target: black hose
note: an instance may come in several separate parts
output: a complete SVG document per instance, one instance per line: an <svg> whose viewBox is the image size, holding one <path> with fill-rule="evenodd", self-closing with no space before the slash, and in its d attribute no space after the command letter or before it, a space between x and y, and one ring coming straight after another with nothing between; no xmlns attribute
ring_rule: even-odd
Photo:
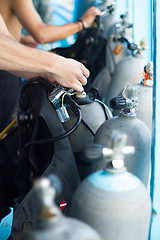
<svg viewBox="0 0 160 240"><path fill-rule="evenodd" d="M82 118L81 122L85 125L93 136L95 136L95 133L85 120Z"/></svg>
<svg viewBox="0 0 160 240"><path fill-rule="evenodd" d="M71 134L77 129L81 122L82 116L81 110L78 107L77 112L77 120L74 126L68 131L58 136L50 138L44 139L39 140L30 142L26 144L22 147L24 149L28 147L30 147L34 145L34 146L36 145L45 144L61 140L67 137Z"/></svg>
<svg viewBox="0 0 160 240"><path fill-rule="evenodd" d="M86 121L82 118L81 121L81 123L85 125L93 136L95 136L95 132L93 130ZM75 112L75 110L74 112L72 108L69 109L71 109L74 114Z"/></svg>
<svg viewBox="0 0 160 240"><path fill-rule="evenodd" d="M100 103L103 108L105 114L106 120L111 119L112 118L112 114L107 106L101 101L97 99L94 100L99 103L99 105Z"/></svg>
<svg viewBox="0 0 160 240"><path fill-rule="evenodd" d="M121 38L118 38L118 42L119 41L123 43L125 43L126 41L127 46L131 43L128 41L129 40L123 37L119 37Z"/></svg>

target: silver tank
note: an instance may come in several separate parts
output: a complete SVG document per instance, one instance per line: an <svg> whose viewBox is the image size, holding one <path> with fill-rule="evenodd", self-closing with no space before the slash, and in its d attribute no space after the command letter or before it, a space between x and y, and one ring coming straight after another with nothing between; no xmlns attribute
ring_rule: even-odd
<svg viewBox="0 0 160 240"><path fill-rule="evenodd" d="M104 31L106 35L107 36L108 36L108 32L111 26L112 26L116 23L122 20L119 18L121 17L117 16L116 11L116 4L114 0L109 0L107 1L103 1L101 5L98 6L99 9L102 13L102 22L104 27Z"/></svg>
<svg viewBox="0 0 160 240"><path fill-rule="evenodd" d="M84 97L79 94L76 97L75 101L77 101L80 107L80 109L82 113L82 119L84 119L86 123L90 126L94 133L95 133L100 126L105 122L106 118L111 118L112 116L111 112L110 111L102 102L98 100L90 101L86 100L86 103L85 100L86 96L84 94ZM79 126L69 137L70 142L74 153L80 152L83 147L86 143L90 143L93 142L94 137L91 133L89 129L87 128L83 122L81 122ZM66 131L70 130L74 125L76 121L77 117L69 107L67 107L68 112L70 117L69 121L63 123L63 125ZM105 109L107 110L107 116L106 116L104 108Z"/></svg>
<svg viewBox="0 0 160 240"><path fill-rule="evenodd" d="M120 21L122 22L118 22L111 26L108 32L108 40L107 57L107 61L106 59L108 70L109 68L110 73L113 73L115 70L117 63L122 59L127 56L129 56L131 55L131 51L128 49L127 44L126 42L123 42L119 40L123 37L128 41L131 42L133 41L132 33L133 35L133 29L132 24L127 23L126 18L127 20L127 14L122 16L125 19Z"/></svg>
<svg viewBox="0 0 160 240"><path fill-rule="evenodd" d="M132 24L128 22L128 13L127 13L123 15L120 15L124 17L118 21L111 26L108 30L107 36L110 38L111 37L119 35L120 37L120 35L126 38L130 41L134 40L133 39L133 26Z"/></svg>
<svg viewBox="0 0 160 240"><path fill-rule="evenodd" d="M76 100L79 104L82 115L82 119L86 122L89 127L90 127L92 131L92 133L82 120L79 126L73 133L69 135L69 138L74 155L77 163L78 169L80 176L81 179L83 179L90 174L91 170L90 166L85 163L81 161L81 151L84 147L86 144L91 143L93 142L95 133L100 126L104 123L106 119L108 119L112 117L112 115L109 109L110 108L107 108L105 104L98 100L95 100L85 104L85 100L81 102L84 99L80 99L80 101ZM71 129L75 124L77 117L72 111L69 107L67 109L70 117L69 121L63 123L64 129L67 131Z"/></svg>
<svg viewBox="0 0 160 240"><path fill-rule="evenodd" d="M116 23L120 21L120 17L116 15L115 11L111 12L113 13L109 13L102 18L103 25L104 27L104 31L106 34L106 36L108 36L108 32L111 26L112 26Z"/></svg>
<svg viewBox="0 0 160 240"><path fill-rule="evenodd" d="M143 183L135 176L130 173L125 171L123 163L123 153L131 151L125 148L117 138L118 141L113 144L113 152L109 149L103 148L102 152L103 158L107 162L104 170L97 171L85 179L80 185L76 191L72 203L72 216L89 224L96 229L104 240L148 240L149 231L151 214L151 202L150 197Z"/></svg>
<svg viewBox="0 0 160 240"><path fill-rule="evenodd" d="M152 105L153 97L153 88L150 86L145 85L138 83L140 84L136 84L135 87L136 88L138 89L138 107L136 111L137 118L139 119L146 124L152 134L152 117L153 103Z"/></svg>
<svg viewBox="0 0 160 240"><path fill-rule="evenodd" d="M111 135L114 129L120 130L126 133L128 138L127 141L127 145L131 145L135 147L135 154L132 156L126 157L125 161L125 165L128 171L135 175L147 186L149 178L151 161L151 134L148 128L141 120L137 119L134 106L135 106L136 102L132 102L132 93L134 93L132 88L128 84L126 90L126 94L128 97L128 103L120 113L119 116L116 116L104 122L97 131L94 138L94 143L100 144L104 146L108 146ZM104 168L105 163L103 160L91 165L93 172Z"/></svg>
<svg viewBox="0 0 160 240"><path fill-rule="evenodd" d="M126 45L122 43L121 43L118 41L112 41L111 38L108 42L107 53L106 59L107 57L106 63L107 61L107 67L110 73L113 74L116 68L118 62L127 56L131 56L131 54L130 50L128 50ZM107 94L109 92L106 92L106 96Z"/></svg>
<svg viewBox="0 0 160 240"><path fill-rule="evenodd" d="M75 219L67 217L64 216L60 211L53 201L53 199L55 196L55 190L50 186L50 182L47 178L43 178L40 180L36 180L38 181L36 184L36 189L38 197L42 203L40 215L36 222L35 222L29 230L26 230L26 232L21 238L21 240L54 240L52 239L59 240L73 240L77 239L77 235L79 240L101 240L101 239L98 233L91 227L87 224Z"/></svg>
<svg viewBox="0 0 160 240"><path fill-rule="evenodd" d="M153 106L152 108L153 94L153 87L152 89L153 83L153 64L152 62L148 62L146 66L144 68L144 74L141 80L138 80L138 82L135 78L135 82L133 87L137 92L137 99L138 103L136 109L136 117L146 124L146 125L149 129L151 133L152 131L152 114ZM113 116L118 116L120 112L120 110L113 110L112 112ZM118 95L122 95L123 90L122 92Z"/></svg>
<svg viewBox="0 0 160 240"><path fill-rule="evenodd" d="M114 97L118 95L121 90L125 87L126 83L128 83L132 84L137 74L143 72L143 69L146 64L146 61L141 53L136 53L135 55L131 56L127 56L120 60L116 66L116 68L113 74L110 86L109 87L107 95L106 93L106 98L105 102L108 107L109 105L109 101Z"/></svg>

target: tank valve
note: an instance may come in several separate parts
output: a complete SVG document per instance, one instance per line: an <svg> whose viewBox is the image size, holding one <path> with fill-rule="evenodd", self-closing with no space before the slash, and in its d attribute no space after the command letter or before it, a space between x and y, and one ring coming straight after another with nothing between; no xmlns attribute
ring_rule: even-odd
<svg viewBox="0 0 160 240"><path fill-rule="evenodd" d="M52 178L55 177L51 175L47 178L44 177L36 180L35 179L34 185L34 189L36 193L39 200L41 206L38 208L42 209L40 211L40 217L44 219L47 218L61 214L60 211L56 205L54 199L55 201L56 192L57 192L55 187L52 186Z"/></svg>
<svg viewBox="0 0 160 240"><path fill-rule="evenodd" d="M135 108L137 107L138 103L138 90L133 86L131 86L128 82L122 93L122 95L120 95L112 99L111 99L109 103L111 108L116 110L121 109L122 111L122 113L127 114L134 115L135 117Z"/></svg>
<svg viewBox="0 0 160 240"><path fill-rule="evenodd" d="M126 104L126 99L122 96L118 96L110 100L109 104L111 108L116 110L121 109L125 107L127 103Z"/></svg>
<svg viewBox="0 0 160 240"><path fill-rule="evenodd" d="M142 81L140 82L144 85L151 86L153 86L153 62L148 62L146 66L145 64L144 71L144 77Z"/></svg>
<svg viewBox="0 0 160 240"><path fill-rule="evenodd" d="M124 132L117 130L113 130L111 137L111 139L108 147L101 147L103 146L97 144L93 144L87 145L84 149L83 156L84 154L85 161L92 162L100 160L103 158L104 158L107 164L106 169L106 171L111 172L113 172L112 173L116 171L121 172L125 171L126 169L124 166L124 156L125 156L136 153L135 152L135 148L132 146L125 146L126 144L127 136Z"/></svg>

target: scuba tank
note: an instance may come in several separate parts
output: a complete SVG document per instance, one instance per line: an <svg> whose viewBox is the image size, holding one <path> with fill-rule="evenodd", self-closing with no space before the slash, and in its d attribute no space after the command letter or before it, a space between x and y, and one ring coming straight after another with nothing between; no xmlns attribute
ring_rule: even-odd
<svg viewBox="0 0 160 240"><path fill-rule="evenodd" d="M127 20L128 18L128 12L124 13L126 14L121 14L120 17L120 21L113 24L109 29L107 35L109 37L114 36L118 34L119 36L119 34L123 37L129 39L127 40L132 41L133 39L133 24L128 22Z"/></svg>
<svg viewBox="0 0 160 240"><path fill-rule="evenodd" d="M104 3L103 3L98 7L101 11L103 16L102 20L104 28L104 33L105 31L106 36L108 36L108 32L111 26L113 26L115 23L120 21L119 15L118 17L116 14L116 5L115 1L111 0L109 1L104 1Z"/></svg>
<svg viewBox="0 0 160 240"><path fill-rule="evenodd" d="M109 144L109 148L103 147L99 145L86 147L85 152L86 158L92 162L103 158L105 162L104 170L97 171L88 177L80 184L75 193L73 199L71 212L73 217L75 217L91 225L95 229L96 229L104 240L133 240L137 239L144 240L148 240L149 231L151 214L151 199L144 185L137 177L126 171L124 164L124 156L133 153L134 148L129 146L125 148L126 136L127 135L116 130L112 132L111 140Z"/></svg>
<svg viewBox="0 0 160 240"><path fill-rule="evenodd" d="M119 16L122 18L122 22L118 22L114 24L114 25L110 27L108 35L108 42L107 60L107 66L111 74L112 72L112 75L114 71L118 62L125 57L131 55L131 52L129 48L129 42L132 41L132 34L133 24L126 22L127 14L126 14Z"/></svg>
<svg viewBox="0 0 160 240"><path fill-rule="evenodd" d="M120 25L124 35L123 36L128 38L128 37L132 39L132 34L133 34L131 29L133 26L133 25L127 22L128 16L128 11L126 14L122 14L119 16L116 15L116 4L114 0L110 0L106 1L102 1L104 2L100 5L98 7L101 12L102 20L104 28L104 30L106 34L107 38L114 34L115 34L115 29L117 33L117 24Z"/></svg>
<svg viewBox="0 0 160 240"><path fill-rule="evenodd" d="M113 116L112 115L110 111L100 100L96 99L92 99L87 96L85 92L83 93L76 93L74 99L78 104L80 108L82 114L82 118L81 122L79 126L69 137L71 144L73 152L77 153L80 152L83 147L86 143L90 143L94 141L93 140L95 133L100 126L105 122L105 120L109 119ZM72 112L70 107L68 105L68 111L70 116L70 120L66 122L63 123L64 129L67 131L73 126L76 118L75 114Z"/></svg>
<svg viewBox="0 0 160 240"><path fill-rule="evenodd" d="M113 116L112 115L110 111L106 106L106 105L96 98L96 96L97 92L95 88L94 95L96 95L91 97L84 92L81 93L75 92L70 93L70 92L63 94L65 95L64 100L65 102L66 97L70 95L71 93L71 96L74 101L78 106L82 115L81 120L76 129L68 136L76 161L81 179L85 178L90 172L90 168L82 161L81 160L81 149L83 149L84 145L88 143L92 143L94 138L95 133L100 126L105 122L105 120L109 119ZM68 113L68 117L65 121L60 119L66 132L73 128L72 127L76 125L77 120L77 116L73 110L73 107L68 104L67 103L66 108L66 109ZM62 105L64 110L63 98L61 103L59 97L59 103L54 104L56 103L52 100L55 98L55 92L59 91L63 91L65 89L62 87L58 87L50 94L49 98L50 100L56 108L60 109L58 105L59 104Z"/></svg>
<svg viewBox="0 0 160 240"><path fill-rule="evenodd" d="M129 48L132 53L132 55L131 56L127 56L122 59L117 63L116 68L112 76L112 78L111 83L109 87L108 92L106 95L105 102L107 106L109 106L109 102L113 97L117 96L122 89L123 89L127 82L128 83L132 83L136 75L143 71L143 69L146 64L146 62L142 54L142 50L146 49L145 48L144 43L142 40L140 44L142 46L137 46L137 45L133 43L129 43L129 42L127 39L123 38L120 40L122 41L124 40L127 44L128 50Z"/></svg>
<svg viewBox="0 0 160 240"><path fill-rule="evenodd" d="M35 194L37 195L37 199L40 206L40 213L38 218L33 224L29 230L24 233L20 239L23 240L50 240L54 239L61 240L74 240L78 237L79 240L100 240L100 237L97 232L88 225L78 220L71 218L63 216L62 212L60 210L53 201L55 200L55 189L51 185L50 176L47 178L42 178L35 181L34 188Z"/></svg>
<svg viewBox="0 0 160 240"><path fill-rule="evenodd" d="M136 107L137 103L135 96L136 93L134 89L128 85L127 85L125 90L125 94L126 98L119 102L119 106L122 110L119 115L112 118L104 122L97 131L94 138L94 142L103 146L107 146L111 135L114 129L118 129L124 131L128 137L127 144L131 145L135 147L135 154L132 156L126 157L125 164L128 171L135 175L147 186L148 184L150 170L151 158L151 135L149 130L147 126L140 120L136 118L135 105ZM96 163L92 165L92 171L95 171L104 168L105 162L101 161ZM115 101L111 101L110 104L111 108L115 108Z"/></svg>
<svg viewBox="0 0 160 240"><path fill-rule="evenodd" d="M138 101L138 105L136 108L136 117L146 124L150 131L152 131L152 97L153 88L152 90L153 82L153 64L152 62L148 62L146 66L145 64L143 76L142 80L138 82L138 80L136 83L136 77L137 79L138 75L136 76L134 81L133 84L134 85L133 87L137 92ZM113 116L118 116L120 111L115 109L112 111ZM121 96L123 95L123 91L118 95ZM119 100L122 101L122 99Z"/></svg>
<svg viewBox="0 0 160 240"><path fill-rule="evenodd" d="M115 3L111 1L107 2L106 1L98 7L101 10L102 14L102 19L104 30L105 33L108 41L107 42L107 51L106 58L107 68L111 74L114 72L116 65L120 60L126 56L131 55L130 51L128 50L127 46L117 39L121 37L132 38L132 32L131 27L132 29L133 25L127 22L126 19L128 15L127 13L118 17L115 14Z"/></svg>

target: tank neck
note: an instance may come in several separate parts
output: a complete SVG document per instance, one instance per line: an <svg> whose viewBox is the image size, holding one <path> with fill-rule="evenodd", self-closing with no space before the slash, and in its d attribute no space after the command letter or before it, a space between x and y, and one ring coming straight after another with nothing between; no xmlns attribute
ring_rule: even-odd
<svg viewBox="0 0 160 240"><path fill-rule="evenodd" d="M107 163L107 165L105 169L103 170L105 171L112 174L118 174L123 173L127 171L125 166L124 165L124 161L122 158L121 160L119 159L117 160L112 160L111 162Z"/></svg>
<svg viewBox="0 0 160 240"><path fill-rule="evenodd" d="M126 105L124 107L121 112L122 115L133 117L136 117L136 112L135 108L136 108L138 104L137 105L138 101L138 90L133 86L132 86L128 83L127 83L122 93L122 95L126 101Z"/></svg>
<svg viewBox="0 0 160 240"><path fill-rule="evenodd" d="M39 217L43 220L48 220L54 217L61 215L61 213L55 203L56 190L55 189L51 184L51 182L48 178L42 177L44 178L38 179L36 180L34 184L34 188L40 204L40 208Z"/></svg>
<svg viewBox="0 0 160 240"><path fill-rule="evenodd" d="M133 57L141 59L145 58L144 57L144 55L142 51L138 51L134 53L133 52Z"/></svg>
<svg viewBox="0 0 160 240"><path fill-rule="evenodd" d="M50 207L42 206L42 208L40 212L40 217L42 220L46 220L49 219L47 220L60 216L61 214L61 213L55 204L54 204Z"/></svg>
<svg viewBox="0 0 160 240"><path fill-rule="evenodd" d="M121 116L134 117L135 119L136 115L136 111L135 108L125 108L121 110L120 115Z"/></svg>

